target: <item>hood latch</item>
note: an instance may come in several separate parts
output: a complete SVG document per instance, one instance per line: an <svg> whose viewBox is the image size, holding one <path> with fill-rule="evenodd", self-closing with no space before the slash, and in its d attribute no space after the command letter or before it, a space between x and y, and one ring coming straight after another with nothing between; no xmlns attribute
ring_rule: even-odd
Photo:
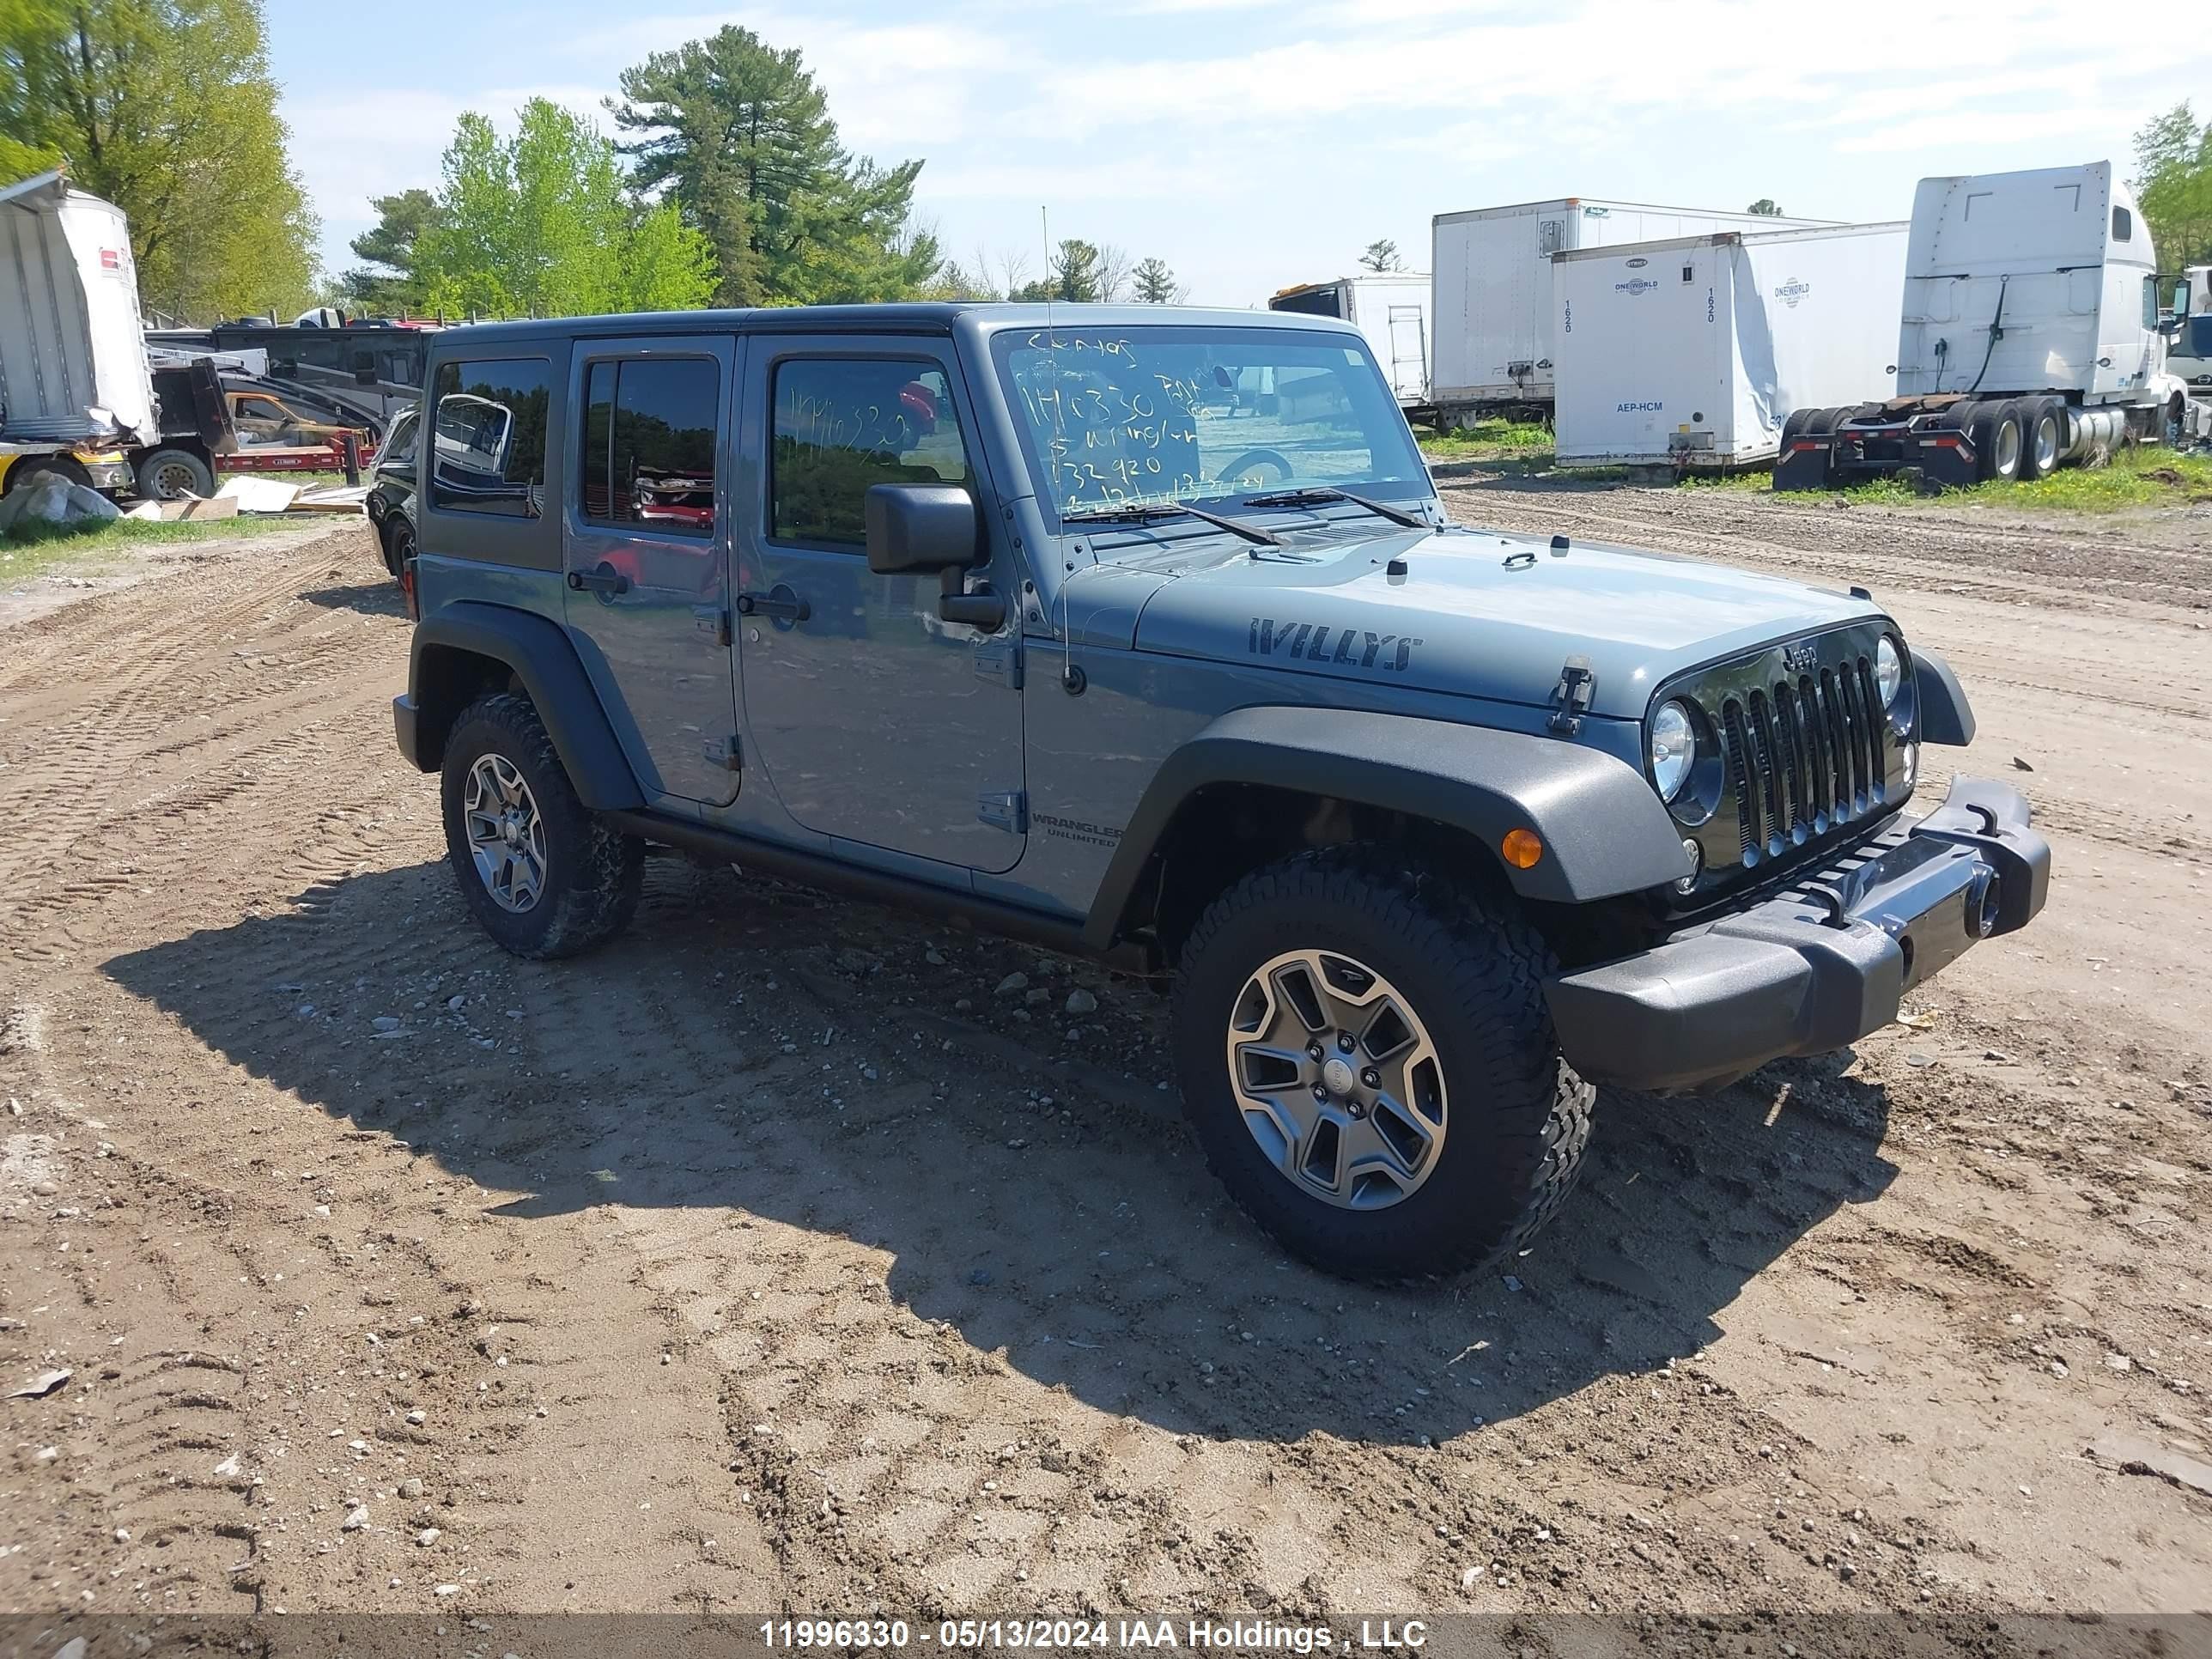
<svg viewBox="0 0 2212 1659"><path fill-rule="evenodd" d="M1577 655L1566 657L1559 682L1552 695L1559 706L1551 714L1548 724L1552 732L1565 737L1577 737L1593 699L1595 678L1586 657Z"/></svg>

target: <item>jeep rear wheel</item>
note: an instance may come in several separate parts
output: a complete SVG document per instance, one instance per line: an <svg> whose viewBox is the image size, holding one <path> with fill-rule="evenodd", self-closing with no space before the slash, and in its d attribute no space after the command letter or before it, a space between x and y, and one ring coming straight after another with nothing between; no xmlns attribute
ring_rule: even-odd
<svg viewBox="0 0 2212 1659"><path fill-rule="evenodd" d="M517 956L541 959L575 955L620 933L635 912L641 891L644 851L641 840L611 830L580 803L533 705L519 693L500 693L482 698L461 714L447 741L441 784L443 814L451 864L470 909L494 940Z"/></svg>
<svg viewBox="0 0 2212 1659"><path fill-rule="evenodd" d="M1334 849L1296 856L1249 875L1216 901L1195 927L1183 953L1175 1010L1175 1050L1186 1109L1212 1170L1243 1209L1293 1253L1325 1271L1361 1279L1397 1279L1459 1273L1518 1246L1545 1222L1571 1188L1588 1138L1594 1091L1561 1060L1540 986L1556 966L1542 939L1509 905L1416 873L1372 849Z"/></svg>

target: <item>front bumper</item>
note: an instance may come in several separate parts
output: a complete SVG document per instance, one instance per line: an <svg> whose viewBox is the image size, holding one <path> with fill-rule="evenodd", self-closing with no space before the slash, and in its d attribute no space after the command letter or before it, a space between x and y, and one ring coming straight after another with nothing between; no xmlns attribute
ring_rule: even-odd
<svg viewBox="0 0 2212 1659"><path fill-rule="evenodd" d="M1978 941L2021 928L2041 909L2048 890L2049 844L2030 828L2030 806L2016 791L1998 781L1958 778L1941 806L1917 822L1900 817L1845 856L1799 880L1784 895L1688 929L1647 951L1552 978L1545 988L1564 1056L1589 1081L1662 1092L1719 1087L1777 1058L1833 1051L1894 1019L1903 994L1934 975Z"/></svg>

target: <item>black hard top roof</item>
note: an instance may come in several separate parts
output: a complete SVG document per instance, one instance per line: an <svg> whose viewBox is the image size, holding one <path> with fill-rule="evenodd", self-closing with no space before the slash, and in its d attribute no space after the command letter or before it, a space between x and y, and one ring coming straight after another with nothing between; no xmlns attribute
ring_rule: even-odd
<svg viewBox="0 0 2212 1659"><path fill-rule="evenodd" d="M557 338L597 338L709 332L906 333L949 335L958 328L988 333L1005 329L1199 325L1358 331L1326 319L1297 313L1141 305L1052 304L996 301L953 302L927 301L785 307L735 308L600 315L479 324L446 328L432 338L439 355Z"/></svg>

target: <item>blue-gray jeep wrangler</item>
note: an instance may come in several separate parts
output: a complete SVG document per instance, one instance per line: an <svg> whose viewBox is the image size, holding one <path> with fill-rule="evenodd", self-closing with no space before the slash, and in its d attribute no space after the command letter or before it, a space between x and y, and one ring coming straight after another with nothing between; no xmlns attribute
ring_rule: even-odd
<svg viewBox="0 0 2212 1659"><path fill-rule="evenodd" d="M1983 939L2023 927L2045 902L2049 851L2012 788L1962 778L1926 817L1906 816L1923 744L1966 744L1972 720L1956 679L1871 599L1650 554L1449 525L1395 398L1359 332L1314 318L1133 308L931 305L600 318L454 329L433 341L416 484L410 688L394 707L401 750L441 781L450 855L467 904L499 944L525 957L562 957L605 941L632 915L648 842L965 919L977 927L1174 979L1174 1042L1185 1108L1215 1171L1251 1214L1298 1255L1333 1272L1388 1277L1455 1271L1518 1244L1565 1195L1585 1146L1595 1084L1674 1092L1720 1085L1775 1058L1837 1049L1893 1018L1901 994Z"/></svg>

